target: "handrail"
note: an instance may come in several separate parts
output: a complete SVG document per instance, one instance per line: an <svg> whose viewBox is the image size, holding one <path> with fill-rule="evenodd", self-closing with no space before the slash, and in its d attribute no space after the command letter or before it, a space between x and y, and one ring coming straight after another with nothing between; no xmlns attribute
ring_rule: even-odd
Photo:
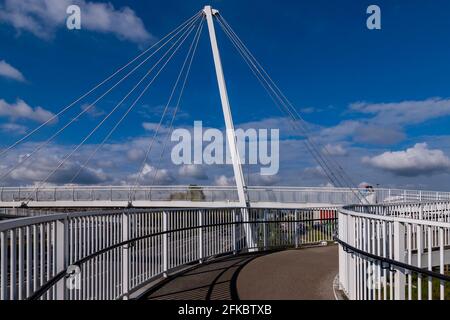
<svg viewBox="0 0 450 320"><path fill-rule="evenodd" d="M216 207L212 208L198 207L183 207L171 209L149 208L130 208L106 210L84 211L75 212L59 213L45 215L11 219L4 221L0 221L0 233L10 229L29 226L36 224L61 220L68 218L74 218L90 216L103 216L121 213L140 213L161 212L162 210L168 212L182 211L183 210L190 211L210 209L220 210L239 209L244 209L239 206L230 206L226 207ZM272 210L323 210L338 209L336 208L325 207L303 208L300 209L288 208L266 207L263 209ZM260 208L249 208L252 209L262 209Z"/></svg>
<svg viewBox="0 0 450 320"><path fill-rule="evenodd" d="M159 232L134 238L106 247L71 264L71 266L80 266L84 263L107 252L120 247L132 244L139 241L150 238L167 234L179 232L213 227L234 225L251 224L280 223L300 223L319 221L336 221L338 218L325 218L323 219L290 220L284 220L240 221L202 225L190 227L181 228ZM60 280L65 276L68 275L67 271L70 266L60 272L46 283L29 297L27 300L37 300L56 284Z"/></svg>
<svg viewBox="0 0 450 320"><path fill-rule="evenodd" d="M297 246L332 240L332 232L336 227L336 207L294 209L296 208L237 208L233 207L213 208L196 207L198 208L148 209L131 208L119 210L74 212L20 219L0 223L0 251L5 259L1 266L0 299L52 298L85 299L107 298L111 299L126 298L138 288L161 275L176 270L183 265L232 252L284 246ZM83 283L81 291L71 291L61 279L75 266L82 271L79 277ZM34 263L45 266L45 276L34 275ZM95 294L89 290L98 281L106 282ZM93 271L93 265L110 271L98 274ZM31 256L31 260L21 260L22 253ZM16 272L12 271L3 265L12 265ZM42 247L45 255L39 254Z"/></svg>
<svg viewBox="0 0 450 320"><path fill-rule="evenodd" d="M445 282L450 281L450 276L445 273L445 266L450 262L450 201L444 201L401 204L365 205L351 205L342 207L338 211L338 235L335 239L342 249L339 253L339 282L344 292L352 299L385 299L389 296L396 300L411 299L417 294L418 299L422 299L422 277L427 277L428 290L427 295L430 300L438 295L442 300L446 297ZM372 277L376 277L378 281L375 289ZM433 293L433 287L437 285L439 290ZM438 279L440 283L432 283L433 278ZM433 268L438 268L439 272L433 271ZM417 278L413 278L413 273L417 274ZM383 284L379 283L383 277ZM386 269L383 264L390 267Z"/></svg>
<svg viewBox="0 0 450 320"><path fill-rule="evenodd" d="M445 281L450 281L450 276L443 274L438 273L425 269L420 268L412 265L400 262L393 259L388 258L376 255L362 250L352 246L341 240L337 237L334 237L334 241L335 241L342 246L348 250L343 249L348 253L355 253L366 256L371 259L376 260L389 265L393 265L398 267L404 269L418 273Z"/></svg>

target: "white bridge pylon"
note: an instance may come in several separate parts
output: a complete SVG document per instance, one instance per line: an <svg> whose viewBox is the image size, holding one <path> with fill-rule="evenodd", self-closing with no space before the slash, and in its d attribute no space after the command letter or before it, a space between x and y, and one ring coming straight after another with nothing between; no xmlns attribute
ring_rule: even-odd
<svg viewBox="0 0 450 320"><path fill-rule="evenodd" d="M225 79L215 32L213 16L218 14L217 10L211 8L211 6L205 6L203 12L206 17L209 33L212 51L217 79L226 129L226 138L229 146L235 180L238 194L239 204L241 206L241 213L243 221L249 221L249 213L247 209L242 207L248 207L250 204L246 193L245 182L240 158L236 143L236 138L235 133ZM244 225L246 240L248 248L255 248L255 241L252 229L250 225Z"/></svg>
<svg viewBox="0 0 450 320"><path fill-rule="evenodd" d="M237 189L239 201L241 207L248 205L248 199L246 195L245 181L243 177L243 172L240 158L236 143L235 133L227 90L226 84L223 71L215 30L213 18L214 15L218 14L218 10L212 9L211 6L206 6L203 10L204 15L206 16L210 39L215 68L222 106L226 128L226 136L228 144L230 148L230 152Z"/></svg>

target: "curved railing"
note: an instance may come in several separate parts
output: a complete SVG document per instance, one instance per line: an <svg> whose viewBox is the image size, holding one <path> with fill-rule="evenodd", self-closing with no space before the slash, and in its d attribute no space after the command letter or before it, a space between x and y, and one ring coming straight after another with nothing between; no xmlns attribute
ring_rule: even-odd
<svg viewBox="0 0 450 320"><path fill-rule="evenodd" d="M338 236L336 240L340 243L339 258L339 279L341 288L350 299L366 299L371 300L402 299L450 299L450 293L450 201L437 201L436 202L374 205L352 205L340 209L338 215Z"/></svg>
<svg viewBox="0 0 450 320"><path fill-rule="evenodd" d="M151 282L188 265L221 255L246 251L285 247L292 247L332 240L336 223L336 209L331 208L301 209L268 209L226 208L198 209L148 210L131 209L116 211L80 212L11 220L0 223L0 296L1 300L16 299L117 299L133 297L138 291Z"/></svg>
<svg viewBox="0 0 450 320"><path fill-rule="evenodd" d="M50 206L56 202L64 206L86 206L91 202L97 202L105 207L110 206L122 207L127 205L129 201L145 206L152 202L159 205L192 202L194 207L199 206L195 203L223 203L223 206L238 203L238 196L235 186L140 186L136 188L125 186L58 186L37 188L33 187L0 187L0 206L19 206L23 203L32 203ZM359 202L362 196L370 203L396 203L416 201L437 201L450 200L450 192L445 192L378 188L372 189L361 188L357 189L321 187L264 187L252 186L247 188L248 197L250 202L263 204L272 203L346 205Z"/></svg>

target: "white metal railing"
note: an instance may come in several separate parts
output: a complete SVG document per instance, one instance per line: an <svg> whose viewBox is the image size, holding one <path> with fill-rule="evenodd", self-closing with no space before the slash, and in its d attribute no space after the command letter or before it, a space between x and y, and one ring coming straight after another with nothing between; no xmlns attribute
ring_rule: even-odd
<svg viewBox="0 0 450 320"><path fill-rule="evenodd" d="M449 299L450 281L449 273L450 257L450 202L440 201L441 202L400 204L370 205L352 205L339 210L338 219L339 234L337 239L340 244L339 255L339 274L340 286L350 299L384 300L389 299Z"/></svg>
<svg viewBox="0 0 450 320"><path fill-rule="evenodd" d="M218 255L246 250L253 250L304 245L324 241L332 241L336 220L336 208L310 209L252 209L230 208L192 209L140 210L135 209L116 211L81 212L8 220L0 223L0 300L25 299L33 296L42 299L114 299L127 298L144 285L189 263L198 262ZM73 275L66 279L68 273Z"/></svg>
<svg viewBox="0 0 450 320"><path fill-rule="evenodd" d="M61 186L59 187L48 187L36 189L35 187L0 187L0 204L7 204L27 202L73 202L74 207L77 202L101 201L110 202L147 201L153 202L164 201L170 202L185 201L198 202L238 202L236 187L202 186L141 186L136 189L126 186ZM439 201L450 200L450 192L391 189L378 188L374 189L359 189L320 187L247 187L249 200L254 203L262 202L275 203L311 203L341 205L359 203L357 194L366 198L369 203L396 203L418 201Z"/></svg>

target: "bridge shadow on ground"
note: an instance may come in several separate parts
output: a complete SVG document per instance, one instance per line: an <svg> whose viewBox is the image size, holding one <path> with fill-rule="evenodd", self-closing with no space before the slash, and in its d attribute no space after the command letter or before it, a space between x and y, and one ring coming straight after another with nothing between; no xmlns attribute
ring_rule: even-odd
<svg viewBox="0 0 450 320"><path fill-rule="evenodd" d="M185 272L172 277L147 292L141 299L184 300L237 300L266 299L310 299L314 300L325 299L334 299L333 288L333 280L338 272L338 249L335 245L324 247L315 247L296 250L288 250L269 253L263 253L247 254L224 258L204 264Z"/></svg>

